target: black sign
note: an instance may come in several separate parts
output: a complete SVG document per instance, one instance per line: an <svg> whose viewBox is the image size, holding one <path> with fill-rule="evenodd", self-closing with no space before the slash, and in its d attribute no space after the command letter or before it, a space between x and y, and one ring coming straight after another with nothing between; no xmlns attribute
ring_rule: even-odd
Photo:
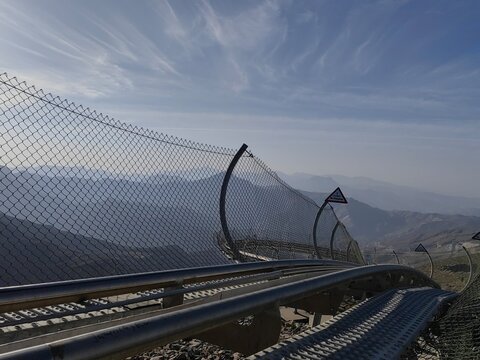
<svg viewBox="0 0 480 360"><path fill-rule="evenodd" d="M426 248L420 243L416 248L414 251L417 252L427 252Z"/></svg>
<svg viewBox="0 0 480 360"><path fill-rule="evenodd" d="M473 236L472 239L475 240L480 240L480 232L479 232Z"/></svg>
<svg viewBox="0 0 480 360"><path fill-rule="evenodd" d="M325 202L339 203L343 203L344 204L348 203L347 200L339 187L333 191L325 200Z"/></svg>

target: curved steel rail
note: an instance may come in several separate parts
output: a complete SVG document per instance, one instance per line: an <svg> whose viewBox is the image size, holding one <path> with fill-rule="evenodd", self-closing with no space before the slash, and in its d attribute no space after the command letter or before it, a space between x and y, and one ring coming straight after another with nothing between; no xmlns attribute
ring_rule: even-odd
<svg viewBox="0 0 480 360"><path fill-rule="evenodd" d="M226 195L229 182L234 169L236 165L241 157L245 152L248 146L245 144L243 144L233 158L227 169L226 173L225 173L221 189L219 205L220 209L220 218L221 224L225 239L232 253L234 260L242 261L242 257L233 240L230 233L226 217Z"/></svg>
<svg viewBox="0 0 480 360"><path fill-rule="evenodd" d="M336 232L340 224L340 222L338 219L333 229L331 234L330 245L330 255L331 259L334 259L334 254L333 245L335 237ZM349 249L347 247L347 255Z"/></svg>
<svg viewBox="0 0 480 360"><path fill-rule="evenodd" d="M470 253L465 246L462 245L462 247L467 256L469 264L469 275L467 281L462 290L463 291L469 286L472 280L473 274L473 263L472 258Z"/></svg>
<svg viewBox="0 0 480 360"><path fill-rule="evenodd" d="M162 287L221 279L227 276L239 276L304 266L340 265L346 267L352 267L356 264L330 260L279 260L275 261L234 264L206 267L191 268L175 270L104 277L27 285L0 288L0 312L6 312L60 303L77 302L85 300L153 289Z"/></svg>
<svg viewBox="0 0 480 360"><path fill-rule="evenodd" d="M392 280L410 276L417 286L427 286L438 287L438 285L422 273L411 268L398 265L379 265L373 266L357 267L250 293L221 300L144 319L78 336L1 355L0 359L34 359L43 360L58 359L59 354L64 358L80 360L85 359L121 359L164 344L227 324L242 317L258 313L276 306L288 304L316 294L320 291L326 290L378 276L390 281L381 281L385 290L399 284Z"/></svg>
<svg viewBox="0 0 480 360"><path fill-rule="evenodd" d="M429 259L430 265L430 272L429 276L432 280L434 272L434 263L432 258L430 254L426 248L424 252L427 254L427 255Z"/></svg>
<svg viewBox="0 0 480 360"><path fill-rule="evenodd" d="M320 208L319 209L316 215L313 228L313 243L316 254L318 259L322 259L322 257L318 248L317 233L316 235L317 231L318 223L321 215L326 206L327 206L328 202L324 201L324 202Z"/></svg>
<svg viewBox="0 0 480 360"><path fill-rule="evenodd" d="M394 255L396 259L398 265L399 263L400 265L400 261L398 256L396 252L394 251L396 250L392 250L392 252Z"/></svg>

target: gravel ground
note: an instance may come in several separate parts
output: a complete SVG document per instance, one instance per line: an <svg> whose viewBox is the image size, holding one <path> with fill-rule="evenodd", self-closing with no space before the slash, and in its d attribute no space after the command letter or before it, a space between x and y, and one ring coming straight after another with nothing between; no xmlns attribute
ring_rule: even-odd
<svg viewBox="0 0 480 360"><path fill-rule="evenodd" d="M218 360L236 360L245 359L245 356L239 353L224 349L218 346L195 339L186 339L177 341L142 354L137 355L128 359L129 360L195 360L199 359ZM286 321L282 320L282 328L280 336L280 341L285 340L308 329L308 321L305 319L296 321ZM352 299L345 299L340 307L339 312L344 311L357 302Z"/></svg>
<svg viewBox="0 0 480 360"><path fill-rule="evenodd" d="M172 360L195 360L199 359L218 360L236 360L245 359L245 356L239 353L224 349L218 346L195 339L188 340L184 339L136 356L129 358L131 360L161 360L165 359ZM307 329L308 327L308 323L302 321L288 322L283 321L282 331L280 335L280 342Z"/></svg>
<svg viewBox="0 0 480 360"><path fill-rule="evenodd" d="M132 360L161 360L165 359L172 360L191 360L196 359L223 360L237 360L246 358L239 353L236 353L202 341L194 339L190 340L180 340L137 356L130 358Z"/></svg>

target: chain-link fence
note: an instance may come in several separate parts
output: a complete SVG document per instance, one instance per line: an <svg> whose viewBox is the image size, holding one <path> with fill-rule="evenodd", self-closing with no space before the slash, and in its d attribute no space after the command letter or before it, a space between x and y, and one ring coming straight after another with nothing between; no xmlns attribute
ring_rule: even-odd
<svg viewBox="0 0 480 360"><path fill-rule="evenodd" d="M3 74L0 78L0 197L2 272L2 285L25 283L225 263L225 258L216 244L214 234L220 230L218 215L218 195L223 172L235 154L234 150L199 144L121 123L106 116L42 92Z"/></svg>
<svg viewBox="0 0 480 360"><path fill-rule="evenodd" d="M438 322L434 324L433 331L437 336L434 343L441 359L480 359L480 278L478 275L468 287L453 303L449 308L445 315L440 318Z"/></svg>
<svg viewBox="0 0 480 360"><path fill-rule="evenodd" d="M327 202L323 208L318 218L318 223L315 231L316 235L316 242L318 251L320 256L326 258L332 258L332 236L334 236L338 229L339 221L336 215L333 207Z"/></svg>
<svg viewBox="0 0 480 360"><path fill-rule="evenodd" d="M257 255L277 259L302 258L311 258L315 256L312 240L312 231L315 218L319 208L315 202L289 186L262 162L250 153L245 153L239 160L235 167L230 180L226 200L226 214L233 241L237 244L237 248L246 255Z"/></svg>
<svg viewBox="0 0 480 360"><path fill-rule="evenodd" d="M480 359L480 276L477 275L466 289L462 292L450 304L446 304L444 309L423 333L417 338L415 342L408 347L401 358L407 360L414 359L436 360L447 359L458 359L473 360Z"/></svg>
<svg viewBox="0 0 480 360"><path fill-rule="evenodd" d="M219 198L226 171L238 151L193 142L118 122L112 118L46 93L1 73L0 78L0 252L2 256L0 286L219 264L231 261L220 221ZM313 257L312 230L318 207L315 203L287 185L261 161L249 153L244 153L237 165L230 180L226 201L227 220L238 249L271 258ZM319 228L326 228L324 238L329 240L330 218L322 217Z"/></svg>
<svg viewBox="0 0 480 360"><path fill-rule="evenodd" d="M429 276L440 285L442 289L459 292L463 290L468 284L478 273L478 264L480 260L479 253L480 247L470 246L469 247L459 244L450 244L447 246L426 247L426 251L397 251L390 249L365 249L362 253L368 264L399 264L408 266L420 271Z"/></svg>
<svg viewBox="0 0 480 360"><path fill-rule="evenodd" d="M363 258L362 253L357 242L354 240L343 223L339 222L338 221L338 225L332 236L331 247L332 255L332 259L353 262L360 264L365 264L365 260Z"/></svg>

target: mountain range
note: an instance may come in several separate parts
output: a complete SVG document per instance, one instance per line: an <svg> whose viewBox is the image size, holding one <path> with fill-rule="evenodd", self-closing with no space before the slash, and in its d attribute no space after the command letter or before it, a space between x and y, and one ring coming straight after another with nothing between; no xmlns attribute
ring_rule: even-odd
<svg viewBox="0 0 480 360"><path fill-rule="evenodd" d="M357 240L364 249L369 247L388 248L399 250L412 250L420 243L430 248L450 248L462 243L470 242L472 235L480 230L480 217L473 216L415 212L411 211L387 210L376 208L352 198L348 198L348 204L334 204L335 211L340 219L346 226L351 235ZM302 191L302 192L319 203L323 202L328 193L321 193Z"/></svg>
<svg viewBox="0 0 480 360"><path fill-rule="evenodd" d="M114 177L106 172L86 175L84 170L71 168L15 169L0 166L0 254L6 261L0 267L4 272L3 285L113 274L225 263L227 260L218 247L218 236L221 232L219 217L219 195L224 175L222 171L202 171L204 178L191 174L161 173L144 176L140 179L132 177ZM230 181L226 201L227 220L234 238L256 237L260 239L279 239L310 244L312 240L311 230L318 208L314 202L321 204L328 193L308 190L328 187L328 192L340 184L331 179L298 176L304 182L288 180L314 201L305 199L270 177L246 172L233 175ZM428 247L452 248L459 242L465 242L480 229L480 217L465 215L382 209L349 196L349 205L335 205L335 211L364 249L371 247L404 250L412 249L421 242ZM322 219L322 241L329 241L335 218L331 213L329 218ZM347 194L353 188L352 181L347 191L342 187Z"/></svg>
<svg viewBox="0 0 480 360"><path fill-rule="evenodd" d="M283 173L279 173L280 177L293 187L304 191L324 193L330 192L337 187L341 187L345 195L374 207L385 210L400 210L427 213L452 214L457 214L471 216L480 216L480 194L472 194L472 197L465 197L445 195L418 189L411 187L397 185L364 177L350 177L338 175L321 176L303 173L287 174Z"/></svg>

